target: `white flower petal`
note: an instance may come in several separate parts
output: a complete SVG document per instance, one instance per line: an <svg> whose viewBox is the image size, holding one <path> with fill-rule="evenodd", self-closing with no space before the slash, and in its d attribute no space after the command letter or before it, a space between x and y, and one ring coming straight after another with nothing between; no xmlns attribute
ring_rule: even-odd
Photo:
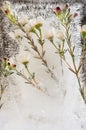
<svg viewBox="0 0 86 130"><path fill-rule="evenodd" d="M28 23L28 17L26 16L20 16L22 17L18 19L18 22L22 25L24 25Z"/></svg>
<svg viewBox="0 0 86 130"><path fill-rule="evenodd" d="M24 28L25 31L27 35L28 35L31 28L30 24L29 23L25 25Z"/></svg>
<svg viewBox="0 0 86 130"><path fill-rule="evenodd" d="M57 37L59 40L63 40L64 38L64 32L62 31L58 31L57 33Z"/></svg>
<svg viewBox="0 0 86 130"><path fill-rule="evenodd" d="M85 31L86 33L86 25L83 25L81 31Z"/></svg>
<svg viewBox="0 0 86 130"><path fill-rule="evenodd" d="M43 24L44 23L44 19L40 16L41 17L37 17L36 23L40 23Z"/></svg>
<svg viewBox="0 0 86 130"><path fill-rule="evenodd" d="M16 38L23 37L25 36L24 32L21 31L21 29L16 29L14 32Z"/></svg>
<svg viewBox="0 0 86 130"><path fill-rule="evenodd" d="M50 37L54 37L55 35L55 29L53 28L45 34L45 38L49 39Z"/></svg>
<svg viewBox="0 0 86 130"><path fill-rule="evenodd" d="M21 63L28 62L30 61L30 54L24 51L23 50L22 54L21 54L17 56L17 60Z"/></svg>
<svg viewBox="0 0 86 130"><path fill-rule="evenodd" d="M12 32L10 32L9 35L12 39L15 39L15 34Z"/></svg>
<svg viewBox="0 0 86 130"><path fill-rule="evenodd" d="M29 21L29 25L32 27L36 25L36 19L30 19Z"/></svg>

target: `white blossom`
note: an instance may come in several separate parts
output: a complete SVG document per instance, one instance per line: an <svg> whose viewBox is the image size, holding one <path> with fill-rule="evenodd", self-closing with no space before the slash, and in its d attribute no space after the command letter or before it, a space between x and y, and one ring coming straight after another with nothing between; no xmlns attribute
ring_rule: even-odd
<svg viewBox="0 0 86 130"><path fill-rule="evenodd" d="M15 38L18 38L26 36L24 35L26 34L22 31L20 30L22 29L16 29L14 32Z"/></svg>
<svg viewBox="0 0 86 130"><path fill-rule="evenodd" d="M45 34L45 38L49 40L51 39L49 38L53 38L55 35L55 29L53 28Z"/></svg>
<svg viewBox="0 0 86 130"><path fill-rule="evenodd" d="M23 64L26 63L28 64L30 60L30 54L24 51L23 53L18 56L17 55L17 60L21 63Z"/></svg>
<svg viewBox="0 0 86 130"><path fill-rule="evenodd" d="M31 27L29 23L25 25L24 28L26 34L28 35L31 29Z"/></svg>
<svg viewBox="0 0 86 130"><path fill-rule="evenodd" d="M21 29L17 29L13 32L10 32L9 35L12 39L20 38L25 36L24 32L21 31Z"/></svg>
<svg viewBox="0 0 86 130"><path fill-rule="evenodd" d="M83 25L81 29L82 32L86 32L86 25Z"/></svg>
<svg viewBox="0 0 86 130"><path fill-rule="evenodd" d="M25 26L24 25L28 23L28 17L26 16L22 16L22 17L18 19L18 21L21 25Z"/></svg>
<svg viewBox="0 0 86 130"><path fill-rule="evenodd" d="M36 24L43 24L44 23L44 19L40 16L41 17L37 17L36 22Z"/></svg>
<svg viewBox="0 0 86 130"><path fill-rule="evenodd" d="M79 25L78 24L76 28L78 32L81 32L81 26Z"/></svg>
<svg viewBox="0 0 86 130"><path fill-rule="evenodd" d="M32 28L33 27L36 25L36 19L31 19L29 20L29 24Z"/></svg>
<svg viewBox="0 0 86 130"><path fill-rule="evenodd" d="M59 30L57 33L57 37L59 40L63 40L64 38L64 32Z"/></svg>
<svg viewBox="0 0 86 130"><path fill-rule="evenodd" d="M9 36L13 39L15 39L15 36L14 32L9 32Z"/></svg>
<svg viewBox="0 0 86 130"><path fill-rule="evenodd" d="M43 18L41 17L37 17L37 19L33 18L35 19L30 19L26 25L25 24L24 29L26 33L26 34L30 34L29 33L33 27L34 28L38 26L36 25L40 25L37 27L42 26L43 22Z"/></svg>

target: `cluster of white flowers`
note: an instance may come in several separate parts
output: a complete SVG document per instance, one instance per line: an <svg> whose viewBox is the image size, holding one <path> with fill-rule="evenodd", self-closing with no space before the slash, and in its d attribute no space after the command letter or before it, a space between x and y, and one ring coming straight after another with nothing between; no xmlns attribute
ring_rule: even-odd
<svg viewBox="0 0 86 130"><path fill-rule="evenodd" d="M65 37L64 32L65 31L60 30L56 30L56 29L52 27L50 30L50 31L47 32L45 36L46 39L50 40L50 39L55 37L55 35L57 39L61 41L64 40L64 35Z"/></svg>
<svg viewBox="0 0 86 130"><path fill-rule="evenodd" d="M41 17L37 17L36 19L34 18L35 19L30 19L26 25L25 24L24 29L27 35L28 34L29 34L32 28L34 28L38 26L42 26L44 21L45 20Z"/></svg>
<svg viewBox="0 0 86 130"><path fill-rule="evenodd" d="M11 32L9 33L10 37L14 38L12 39L24 37L26 35L24 34L29 35L31 29L37 27L38 25L38 27L43 25L44 19L41 17L39 17L35 19L29 19L29 18L25 16L23 17L22 15L22 18L18 18L18 23L23 27L24 31L24 32L20 29L22 28L18 29L15 29L14 32Z"/></svg>

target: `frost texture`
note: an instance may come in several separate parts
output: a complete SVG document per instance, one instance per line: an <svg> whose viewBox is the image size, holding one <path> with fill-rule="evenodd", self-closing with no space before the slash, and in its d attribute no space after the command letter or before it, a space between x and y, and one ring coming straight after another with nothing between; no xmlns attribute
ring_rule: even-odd
<svg viewBox="0 0 86 130"><path fill-rule="evenodd" d="M7 89L3 99L4 103L4 105L0 112L0 130L49 130L76 130L74 129L81 130L86 130L86 115L85 111L86 109L84 105L83 101L79 92L78 87L77 81L72 73L68 70L67 69L65 65L63 66L64 70L64 76L62 77L61 73L61 69L59 57L58 58L56 54L54 54L55 51L53 47L48 45L51 43L47 43L45 47L48 51L47 52L46 57L52 68L52 65L56 66L54 71L55 71L59 82L56 84L44 70L46 69L42 66L40 61L32 58L30 64L30 69L34 71L35 71L41 86L47 88L50 95L51 96L48 96L35 89L30 86L25 84L23 80L18 76L12 76L9 80L9 86ZM81 13L82 5L78 4L72 6L72 11L77 10L79 14L78 18L75 24L76 25L74 26L79 25L81 19L80 15ZM23 5L26 6L24 3L21 7L21 5L15 3L15 7L19 13L20 14L26 12L24 11L19 11L20 9ZM73 39L77 44L80 43L80 38L79 34L76 34L76 30L75 29L73 35L76 35L76 39ZM10 45L11 49L15 49L16 47ZM18 55L22 53L22 49L21 48ZM7 56L8 54L5 47L5 52ZM73 31L73 29L71 26L71 30ZM13 55L14 54L15 50L13 51ZM19 68L22 69L22 66ZM10 51L9 55L11 55ZM6 39L8 39L7 36ZM51 18L47 19L48 20ZM53 22L53 17L52 20ZM8 46L7 49L9 48ZM35 65L37 64L38 66Z"/></svg>

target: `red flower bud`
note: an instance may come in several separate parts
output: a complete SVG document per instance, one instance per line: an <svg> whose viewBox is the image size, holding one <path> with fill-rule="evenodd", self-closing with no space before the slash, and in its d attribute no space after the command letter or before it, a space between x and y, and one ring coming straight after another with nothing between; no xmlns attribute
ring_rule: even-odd
<svg viewBox="0 0 86 130"><path fill-rule="evenodd" d="M74 17L77 17L78 15L78 13L74 13Z"/></svg>
<svg viewBox="0 0 86 130"><path fill-rule="evenodd" d="M16 68L16 65L14 63L13 67Z"/></svg>
<svg viewBox="0 0 86 130"><path fill-rule="evenodd" d="M5 10L6 15L7 15L11 12L8 10L9 9Z"/></svg>
<svg viewBox="0 0 86 130"><path fill-rule="evenodd" d="M6 61L8 59L4 57L3 60Z"/></svg>
<svg viewBox="0 0 86 130"><path fill-rule="evenodd" d="M69 3L68 3L65 5L66 9L70 8L69 7Z"/></svg>
<svg viewBox="0 0 86 130"><path fill-rule="evenodd" d="M54 10L55 13L60 13L61 12L61 8L60 7L56 7Z"/></svg>
<svg viewBox="0 0 86 130"><path fill-rule="evenodd" d="M8 66L10 66L10 62L8 62Z"/></svg>

